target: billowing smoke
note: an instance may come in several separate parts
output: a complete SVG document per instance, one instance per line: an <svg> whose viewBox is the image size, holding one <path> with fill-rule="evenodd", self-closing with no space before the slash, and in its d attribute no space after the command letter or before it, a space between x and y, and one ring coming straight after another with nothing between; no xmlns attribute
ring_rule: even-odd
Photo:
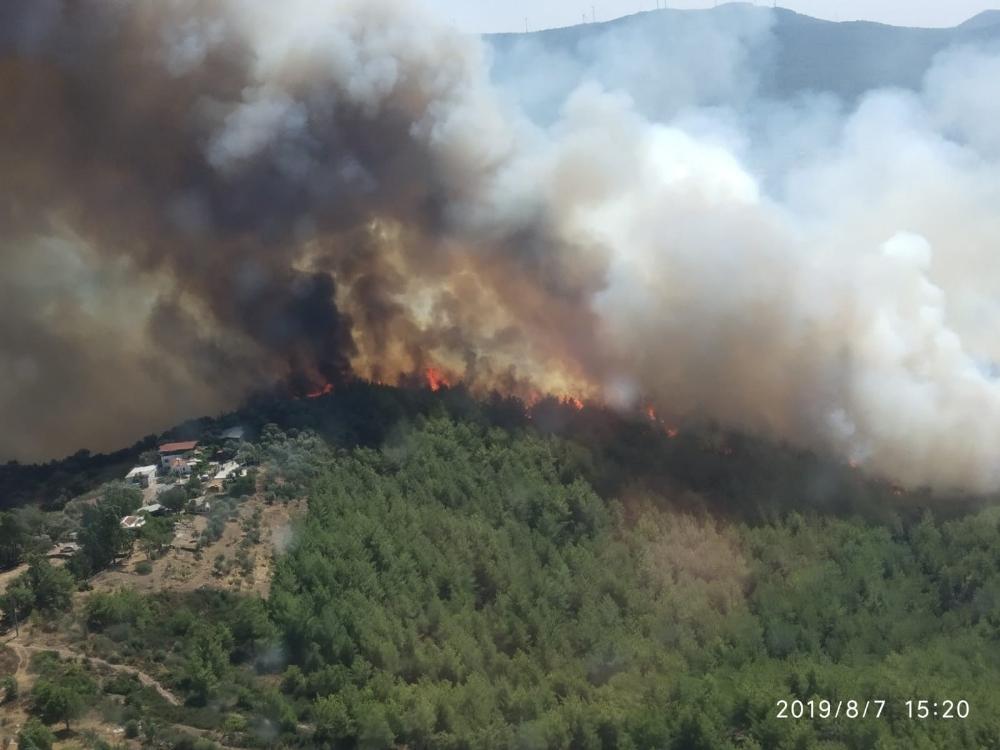
<svg viewBox="0 0 1000 750"><path fill-rule="evenodd" d="M253 389L280 380L301 391L355 377L392 381L433 364L478 387L581 395L630 408L649 402L676 419L711 420L829 452L908 486L989 491L1000 488L999 342L991 334L1000 319L999 137L990 89L1000 59L981 48L951 49L938 57L920 92L872 91L855 103L806 94L780 100L759 92L745 62L770 48L772 14L751 7L704 15L665 49L674 61L655 86L659 45L629 25L593 40L588 66L537 43L507 50L495 69L490 45L450 30L407 3L387 0L266 2L251 0L7 0L0 8L0 329L0 455L29 459L122 443L178 418L231 406Z"/></svg>

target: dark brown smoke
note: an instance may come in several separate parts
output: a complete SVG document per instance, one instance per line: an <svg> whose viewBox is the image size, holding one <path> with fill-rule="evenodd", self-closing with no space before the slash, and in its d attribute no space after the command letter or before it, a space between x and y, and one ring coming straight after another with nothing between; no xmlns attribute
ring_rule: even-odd
<svg viewBox="0 0 1000 750"><path fill-rule="evenodd" d="M469 253L451 212L503 156L469 165L438 132L476 86L475 44L434 29L446 48L425 50L410 26L423 18L391 3L351 4L321 15L326 28L301 41L317 48L280 49L294 38L254 17L262 3L205 0L159 3L109 3L104 0L13 0L0 7L0 146L0 264L4 268L2 325L13 329L0 348L0 366L13 372L0 392L4 420L38 435L0 437L0 456L38 459L86 446L103 449L186 414L230 405L253 388L283 380L302 393L358 375L392 380L443 353L474 375L491 371L470 331L489 331L500 308L524 308L485 337L518 339L517 315L549 316L548 289L575 309L580 297L538 252L544 227L507 228ZM68 278L27 291L24 280L63 262L118 275L114 284ZM402 301L418 286L427 287L426 320L418 324ZM539 278L507 293L498 280L526 270ZM59 243L59 254L43 262L38 244ZM69 406L104 392L99 405L80 411ZM273 68L260 71L261 57L277 55ZM458 302L465 293L479 297L478 305ZM112 310L92 309L91 294Z"/></svg>

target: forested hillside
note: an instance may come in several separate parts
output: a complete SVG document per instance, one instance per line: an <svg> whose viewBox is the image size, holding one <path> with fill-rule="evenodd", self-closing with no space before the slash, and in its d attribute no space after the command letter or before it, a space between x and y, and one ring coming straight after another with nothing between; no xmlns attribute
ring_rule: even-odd
<svg viewBox="0 0 1000 750"><path fill-rule="evenodd" d="M273 577L266 595L213 585L144 594L132 589L90 588L93 571L121 568L124 552L81 565L91 547L85 505L81 551L62 568L36 558L0 600L9 626L15 606L34 650L28 670L0 685L10 704L31 717L20 734L51 741L50 725L74 746L109 747L82 726L99 719L106 735L121 726L130 748L209 748L215 740L229 747L426 748L1000 748L1000 649L1000 511L985 498L944 498L904 491L808 453L703 425L666 429L658 420L550 398L529 407L511 398L475 399L462 388L398 389L358 384L316 400L261 399L238 414L179 427L183 435L240 420L254 437L243 449L259 459L259 482L217 498L192 559L210 570L225 563L200 552L242 517L241 551L260 542L263 511L305 507L273 552ZM779 719L779 700L822 703L886 701L879 717ZM152 564L170 543L172 519L151 519L136 540ZM968 718L909 718L908 701L968 701ZM18 513L6 519L57 529L75 521L61 511ZM108 484L95 502L98 511L123 499L122 491Z"/></svg>
<svg viewBox="0 0 1000 750"><path fill-rule="evenodd" d="M903 529L795 512L776 522L749 524L675 511L668 499L637 490L603 501L574 469L581 449L569 442L433 419L379 450L317 460L307 519L276 574L270 607L297 675L288 685L316 726L316 740L341 747L839 747L994 747L1000 737L995 683L1000 674L1000 515L994 510L940 525L929 518ZM888 700L882 719L792 721L775 718L777 699ZM966 721L918 721L905 718L906 699L967 699L974 708Z"/></svg>

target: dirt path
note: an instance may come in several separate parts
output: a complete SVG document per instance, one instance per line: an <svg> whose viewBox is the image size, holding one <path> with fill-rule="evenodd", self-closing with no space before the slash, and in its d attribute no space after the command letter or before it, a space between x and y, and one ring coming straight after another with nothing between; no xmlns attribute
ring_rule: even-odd
<svg viewBox="0 0 1000 750"><path fill-rule="evenodd" d="M126 673L135 676L143 686L153 688L166 701L170 704L176 706L181 704L180 699L152 676L132 666L121 664L114 664L100 658L85 655L62 646L54 645L48 645L22 644L13 639L6 644L17 654L19 661L18 673L26 671L31 653L49 651L57 653L63 659L84 659L116 672Z"/></svg>
<svg viewBox="0 0 1000 750"><path fill-rule="evenodd" d="M4 644L14 652L18 659L18 665L15 670L15 674L19 674L27 668L29 656L26 648L21 644L12 639Z"/></svg>

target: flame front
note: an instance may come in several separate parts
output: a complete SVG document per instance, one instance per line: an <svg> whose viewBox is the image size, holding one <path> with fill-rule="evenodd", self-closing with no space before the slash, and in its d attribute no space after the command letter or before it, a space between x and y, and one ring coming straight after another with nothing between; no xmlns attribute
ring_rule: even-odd
<svg viewBox="0 0 1000 750"><path fill-rule="evenodd" d="M332 393L334 389L332 383L325 383L322 387L310 392L306 394L306 398L313 399L321 397Z"/></svg>
<svg viewBox="0 0 1000 750"><path fill-rule="evenodd" d="M439 391L442 387L446 387L450 386L450 382L441 370L433 367L428 367L425 372L425 377L427 385L431 391L435 392Z"/></svg>

